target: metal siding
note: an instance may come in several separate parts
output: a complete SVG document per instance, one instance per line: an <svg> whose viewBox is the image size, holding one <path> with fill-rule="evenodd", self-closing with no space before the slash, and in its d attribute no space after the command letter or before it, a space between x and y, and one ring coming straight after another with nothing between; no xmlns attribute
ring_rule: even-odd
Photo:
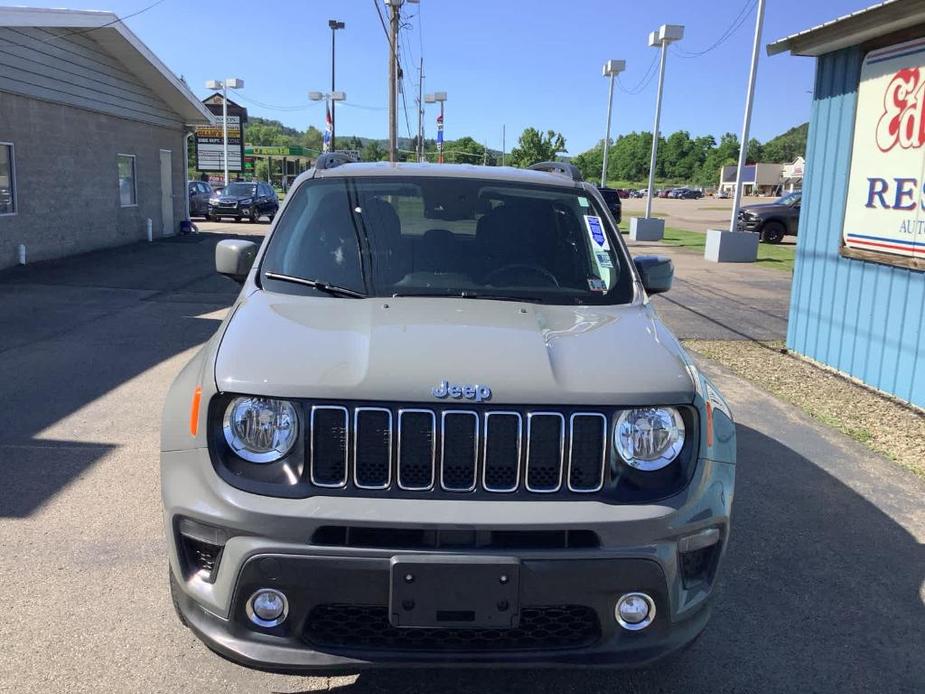
<svg viewBox="0 0 925 694"><path fill-rule="evenodd" d="M183 122L166 104L90 38L61 30L55 33L39 28L18 28L0 27L0 90L70 105L156 125L181 126Z"/></svg>
<svg viewBox="0 0 925 694"><path fill-rule="evenodd" d="M855 46L828 54L817 59L815 90L807 148L804 193L787 338L788 348L860 379L874 387L925 407L925 367L918 362L924 358L922 321L925 317L925 272L843 258L839 253L843 228L859 78L864 53Z"/></svg>

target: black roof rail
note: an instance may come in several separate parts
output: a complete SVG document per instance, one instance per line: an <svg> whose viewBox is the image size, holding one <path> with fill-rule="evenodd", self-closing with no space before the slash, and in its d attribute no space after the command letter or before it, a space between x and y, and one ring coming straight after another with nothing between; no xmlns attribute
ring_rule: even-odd
<svg viewBox="0 0 925 694"><path fill-rule="evenodd" d="M548 161L534 164L528 167L531 170L543 171L548 173L552 173L566 176L575 181L579 182L584 180L580 171L575 165L565 162Z"/></svg>
<svg viewBox="0 0 925 694"><path fill-rule="evenodd" d="M315 169L330 169L345 164L355 162L354 158L343 152L326 152L321 154L315 159L314 166Z"/></svg>

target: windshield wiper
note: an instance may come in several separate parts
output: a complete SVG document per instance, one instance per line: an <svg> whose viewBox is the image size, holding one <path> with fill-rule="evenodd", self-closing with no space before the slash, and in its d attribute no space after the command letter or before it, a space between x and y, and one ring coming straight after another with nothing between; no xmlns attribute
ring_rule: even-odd
<svg viewBox="0 0 925 694"><path fill-rule="evenodd" d="M364 294L350 289L327 283L327 282L294 276L267 271L263 275L268 279L292 283L310 287L334 296L363 299L368 297Z"/></svg>
<svg viewBox="0 0 925 694"><path fill-rule="evenodd" d="M393 293L392 297L424 297L455 298L476 299L506 301L514 302L543 303L543 298L532 296L524 296L493 294L464 290L462 291L440 292L415 292Z"/></svg>

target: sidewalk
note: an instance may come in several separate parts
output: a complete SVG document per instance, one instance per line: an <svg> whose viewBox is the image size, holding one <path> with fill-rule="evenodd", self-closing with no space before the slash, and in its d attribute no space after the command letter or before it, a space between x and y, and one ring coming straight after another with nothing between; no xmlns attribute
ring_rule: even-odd
<svg viewBox="0 0 925 694"><path fill-rule="evenodd" d="M652 299L661 317L679 339L732 340L785 340L792 277L788 273L757 267L751 264L712 263L704 260L701 254L655 242L637 242L624 237L632 255L663 255L671 257L676 268L672 290Z"/></svg>

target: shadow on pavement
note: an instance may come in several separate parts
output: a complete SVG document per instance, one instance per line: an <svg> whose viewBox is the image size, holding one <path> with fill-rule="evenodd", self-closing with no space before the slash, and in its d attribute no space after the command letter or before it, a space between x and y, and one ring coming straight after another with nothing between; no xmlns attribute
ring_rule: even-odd
<svg viewBox="0 0 925 694"><path fill-rule="evenodd" d="M0 430L0 517L26 517L116 446L85 439L61 440L40 433L158 364L209 339L220 321L197 317L231 304L239 286L215 274L212 258L215 242L232 236L206 234L131 245L13 269L0 274L0 400L3 404L3 426ZM157 428L161 402L151 403L151 427ZM106 422L82 423L82 429L106 428ZM107 431L106 442L114 437L127 432Z"/></svg>
<svg viewBox="0 0 925 694"><path fill-rule="evenodd" d="M860 691L919 692L925 679L925 608L919 593L925 573L925 551L915 538L875 506L787 446L750 428L739 426L739 471L733 528L712 619L702 637L688 651L648 669L640 670L418 670L376 671L361 674L353 684L338 689L349 694L396 692L583 692Z"/></svg>

